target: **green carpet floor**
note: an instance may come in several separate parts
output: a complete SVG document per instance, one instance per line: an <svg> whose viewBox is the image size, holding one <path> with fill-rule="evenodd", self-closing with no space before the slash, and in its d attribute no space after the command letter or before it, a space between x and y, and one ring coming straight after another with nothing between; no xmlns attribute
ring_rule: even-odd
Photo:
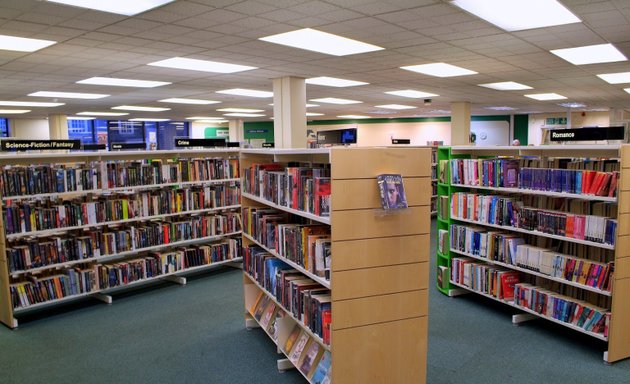
<svg viewBox="0 0 630 384"><path fill-rule="evenodd" d="M244 329L241 272L233 269L222 269L215 272L190 278L184 287L171 284L154 285L148 289L115 295L112 306L95 301L85 301L56 310L21 318L19 328L13 331L0 326L0 383L160 383L263 384L306 383L297 371L279 373L275 366L276 358L275 347L262 330L249 330ZM517 327L511 324L512 309L476 295L448 298L436 292L434 277L431 272L429 344L427 384L554 383L630 383L630 359L608 366L601 361L605 345L589 337L543 320L536 320Z"/></svg>

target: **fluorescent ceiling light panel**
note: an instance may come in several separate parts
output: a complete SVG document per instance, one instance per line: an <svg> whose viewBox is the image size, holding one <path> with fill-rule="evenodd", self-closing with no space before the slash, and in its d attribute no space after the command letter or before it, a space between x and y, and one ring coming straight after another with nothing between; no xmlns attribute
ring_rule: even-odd
<svg viewBox="0 0 630 384"><path fill-rule="evenodd" d="M439 95L421 91L413 90L399 90L395 91L389 91L384 93L388 94L393 95L410 98L422 98L435 97L439 96Z"/></svg>
<svg viewBox="0 0 630 384"><path fill-rule="evenodd" d="M354 119L365 119L370 118L370 116L358 115L341 115L336 117L339 117L337 118Z"/></svg>
<svg viewBox="0 0 630 384"><path fill-rule="evenodd" d="M486 107L483 109L502 111L510 111L518 109L516 108L505 106L489 106L491 107Z"/></svg>
<svg viewBox="0 0 630 384"><path fill-rule="evenodd" d="M119 106L113 107L110 109L121 110L139 111L154 112L161 112L170 110L170 108L155 107L137 106L125 105L121 105L123 106Z"/></svg>
<svg viewBox="0 0 630 384"><path fill-rule="evenodd" d="M273 97L273 92L264 91L247 89L236 88L234 89L229 89L218 91L216 93L233 95L242 96L254 97L263 98L268 98Z"/></svg>
<svg viewBox="0 0 630 384"><path fill-rule="evenodd" d="M194 116L192 117L188 117L185 119L190 120L224 120L224 118L222 117L214 117L198 116Z"/></svg>
<svg viewBox="0 0 630 384"><path fill-rule="evenodd" d="M154 81L139 80L131 79L113 78L103 77L94 77L78 81L76 83L83 84L97 85L112 86L133 87L144 88L151 88L171 84L170 82Z"/></svg>
<svg viewBox="0 0 630 384"><path fill-rule="evenodd" d="M128 16L132 16L172 2L176 0L109 0L105 1L101 0L46 0L51 2L96 10L106 12L120 14Z"/></svg>
<svg viewBox="0 0 630 384"><path fill-rule="evenodd" d="M322 102L320 103L336 104L345 105L350 104L354 104L363 103L360 101L345 99L329 97L327 98L313 99L310 101Z"/></svg>
<svg viewBox="0 0 630 384"><path fill-rule="evenodd" d="M561 103L557 105L568 108L582 108L586 107L586 104L581 103L577 102L571 102L567 103Z"/></svg>
<svg viewBox="0 0 630 384"><path fill-rule="evenodd" d="M452 4L493 24L507 31L515 31L560 25L580 22L581 20L556 0L453 0Z"/></svg>
<svg viewBox="0 0 630 384"><path fill-rule="evenodd" d="M358 81L344 79L331 77L317 77L315 78L310 78L305 80L306 84L335 87L348 87L364 85L370 84L369 83Z"/></svg>
<svg viewBox="0 0 630 384"><path fill-rule="evenodd" d="M261 117L265 116L264 114L246 113L227 113L223 115L225 116L242 117Z"/></svg>
<svg viewBox="0 0 630 384"><path fill-rule="evenodd" d="M233 73L256 69L257 67L225 63L205 60L177 57L172 58L150 63L147 65L162 67L206 72L219 73Z"/></svg>
<svg viewBox="0 0 630 384"><path fill-rule="evenodd" d="M325 114L322 113L306 112L306 116L308 117L309 116L321 116Z"/></svg>
<svg viewBox="0 0 630 384"><path fill-rule="evenodd" d="M200 119L202 120L196 120L193 122L200 123L206 123L217 124L226 123L229 121L224 119L212 120L206 120Z"/></svg>
<svg viewBox="0 0 630 384"><path fill-rule="evenodd" d="M616 48L611 44L599 44L597 45L593 45L580 47L561 49L551 50L550 52L575 65L579 65L599 63L603 63L623 61L628 59Z"/></svg>
<svg viewBox="0 0 630 384"><path fill-rule="evenodd" d="M441 62L437 63L433 63L409 66L399 67L402 69L420 73L432 76L441 77L451 77L477 74L477 72L453 65Z"/></svg>
<svg viewBox="0 0 630 384"><path fill-rule="evenodd" d="M0 115L15 114L22 114L26 113L31 112L31 110L27 110L9 109L0 109Z"/></svg>
<svg viewBox="0 0 630 384"><path fill-rule="evenodd" d="M306 50L337 56L342 56L381 50L385 48L355 40L309 28L289 32L263 37L258 40L260 40Z"/></svg>
<svg viewBox="0 0 630 384"><path fill-rule="evenodd" d="M624 91L630 94L630 88L625 88Z"/></svg>
<svg viewBox="0 0 630 384"><path fill-rule="evenodd" d="M170 98L166 99L158 100L159 102L170 103L184 104L199 105L207 105L220 103L220 101L208 100L197 99L181 98Z"/></svg>
<svg viewBox="0 0 630 384"><path fill-rule="evenodd" d="M160 118L131 118L133 119L129 119L129 121L151 122L161 122L170 121L170 119Z"/></svg>
<svg viewBox="0 0 630 384"><path fill-rule="evenodd" d="M57 43L56 41L27 38L5 35L0 35L0 50L6 50L24 52L33 52Z"/></svg>
<svg viewBox="0 0 630 384"><path fill-rule="evenodd" d="M129 115L129 113L108 112L87 111L83 112L80 112L76 114L82 116L122 116Z"/></svg>
<svg viewBox="0 0 630 384"><path fill-rule="evenodd" d="M95 117L79 116L69 116L68 115L67 120L93 120L97 119Z"/></svg>
<svg viewBox="0 0 630 384"><path fill-rule="evenodd" d="M622 72L620 73L616 73L598 74L597 76L610 84L630 83L630 72Z"/></svg>
<svg viewBox="0 0 630 384"><path fill-rule="evenodd" d="M543 101L548 100L556 100L567 99L566 97L555 93L544 93L540 94L533 94L523 95L525 96L529 98L530 98Z"/></svg>
<svg viewBox="0 0 630 384"><path fill-rule="evenodd" d="M81 99L99 99L111 96L108 94L82 93L64 92L40 91L29 94L27 96L40 97L60 98Z"/></svg>
<svg viewBox="0 0 630 384"><path fill-rule="evenodd" d="M257 109L237 108L220 108L222 109L217 109L217 111L224 112L243 113L254 113L263 112L265 111L261 109Z"/></svg>
<svg viewBox="0 0 630 384"><path fill-rule="evenodd" d="M53 107L62 106L66 104L64 103L52 102L34 102L12 101L0 101L0 106L26 107Z"/></svg>
<svg viewBox="0 0 630 384"><path fill-rule="evenodd" d="M318 107L321 105L316 104L312 104L308 103L306 104L306 108L314 107Z"/></svg>
<svg viewBox="0 0 630 384"><path fill-rule="evenodd" d="M497 82L495 83L477 84L482 87L498 90L523 90L532 89L532 87L522 84L516 82L508 81L506 82Z"/></svg>
<svg viewBox="0 0 630 384"><path fill-rule="evenodd" d="M388 104L386 105L378 105L374 106L377 108L381 108L397 110L414 109L418 107L405 105L395 104Z"/></svg>

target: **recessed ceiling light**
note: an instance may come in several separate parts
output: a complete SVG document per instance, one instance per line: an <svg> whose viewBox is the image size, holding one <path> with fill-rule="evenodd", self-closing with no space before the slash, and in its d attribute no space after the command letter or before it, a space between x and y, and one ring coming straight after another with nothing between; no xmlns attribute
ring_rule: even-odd
<svg viewBox="0 0 630 384"><path fill-rule="evenodd" d="M516 82L508 81L506 82L497 82L495 83L477 84L482 87L489 88L497 90L521 90L532 89L532 87L522 84Z"/></svg>
<svg viewBox="0 0 630 384"><path fill-rule="evenodd" d="M207 105L220 103L220 101L208 100L197 99L181 98L170 98L166 99L158 100L159 102L170 103L184 104L199 105Z"/></svg>
<svg viewBox="0 0 630 384"><path fill-rule="evenodd" d="M378 105L374 106L377 108L381 108L398 110L413 109L418 108L414 106L403 105L397 104L388 104L386 105Z"/></svg>
<svg viewBox="0 0 630 384"><path fill-rule="evenodd" d="M594 45L571 48L551 50L550 52L575 65L580 65L598 63L603 63L623 61L628 59L616 48L611 44L597 44L599 45Z"/></svg>
<svg viewBox="0 0 630 384"><path fill-rule="evenodd" d="M630 88L625 88L624 91L630 94Z"/></svg>
<svg viewBox="0 0 630 384"><path fill-rule="evenodd" d="M32 111L31 110L27 110L9 109L0 109L0 115L13 114L23 114L27 113Z"/></svg>
<svg viewBox="0 0 630 384"><path fill-rule="evenodd" d="M354 119L365 119L370 118L370 116L358 115L341 115L336 117L339 117L337 118Z"/></svg>
<svg viewBox="0 0 630 384"><path fill-rule="evenodd" d="M133 119L129 119L129 121L133 121L150 122L161 122L170 121L170 119L168 119L162 118L164 119L156 118L131 118Z"/></svg>
<svg viewBox="0 0 630 384"><path fill-rule="evenodd" d="M111 95L105 94L83 93L63 92L39 91L27 95L29 96L38 97L65 98L76 99L98 99L105 98Z"/></svg>
<svg viewBox="0 0 630 384"><path fill-rule="evenodd" d="M389 91L384 93L409 98L419 98L436 97L440 95L421 91L413 90L399 90L395 91Z"/></svg>
<svg viewBox="0 0 630 384"><path fill-rule="evenodd" d="M225 63L212 61L195 59L178 57L173 58L150 63L147 65L154 66L172 68L207 72L218 73L233 73L256 69L257 67Z"/></svg>
<svg viewBox="0 0 630 384"><path fill-rule="evenodd" d="M83 84L98 85L113 86L132 87L147 88L151 88L171 84L170 82L154 81L139 80L129 79L115 78L101 77L94 77L78 81L76 83Z"/></svg>
<svg viewBox="0 0 630 384"><path fill-rule="evenodd" d="M355 86L366 85L370 83L358 81L344 79L331 77L317 77L315 78L310 78L305 80L306 84L318 85L322 86L341 87L350 87Z"/></svg>
<svg viewBox="0 0 630 384"><path fill-rule="evenodd" d="M556 0L530 0L526 1L518 0L455 0L451 3L507 31L514 31L568 24L582 21Z"/></svg>
<svg viewBox="0 0 630 384"><path fill-rule="evenodd" d="M597 76L607 82L611 84L613 84L630 83L630 72L623 72L619 73L615 73L599 74Z"/></svg>
<svg viewBox="0 0 630 384"><path fill-rule="evenodd" d="M56 41L27 38L5 35L0 35L0 50L6 50L24 52L34 52L41 49L57 43Z"/></svg>
<svg viewBox="0 0 630 384"><path fill-rule="evenodd" d="M50 102L33 102L13 101L0 101L0 106L5 106L28 107L53 107L62 106L66 104L64 103Z"/></svg>
<svg viewBox="0 0 630 384"><path fill-rule="evenodd" d="M321 116L325 114L322 113L306 112L306 116Z"/></svg>
<svg viewBox="0 0 630 384"><path fill-rule="evenodd" d="M132 16L160 6L174 1L176 0L143 0L139 1L119 0L110 0L106 1L98 0L48 0L46 1L79 7L92 9L105 12L120 14L128 16Z"/></svg>
<svg viewBox="0 0 630 384"><path fill-rule="evenodd" d="M224 112L246 113L252 113L263 112L265 111L261 109L257 109L237 108L220 108L222 109L217 109L217 111Z"/></svg>
<svg viewBox="0 0 630 384"><path fill-rule="evenodd" d="M581 108L586 107L586 104L581 103L577 102L571 102L567 103L561 103L557 105L568 108Z"/></svg>
<svg viewBox="0 0 630 384"><path fill-rule="evenodd" d="M94 116L122 116L129 115L129 113L106 112L91 111L87 111L85 112L81 112L77 113L77 115Z"/></svg>
<svg viewBox="0 0 630 384"><path fill-rule="evenodd" d="M443 110L437 109L439 110L433 110L429 111L429 113L438 114L449 114L452 112L449 110Z"/></svg>
<svg viewBox="0 0 630 384"><path fill-rule="evenodd" d="M556 100L567 99L566 97L555 93L542 93L540 94L533 94L523 95L527 97L538 100Z"/></svg>
<svg viewBox="0 0 630 384"><path fill-rule="evenodd" d="M237 88L233 89L229 89L218 91L215 93L243 96L263 98L268 98L273 97L273 92L263 91L258 90L244 89Z"/></svg>
<svg viewBox="0 0 630 384"><path fill-rule="evenodd" d="M126 105L122 105L120 106L113 107L110 109L121 110L139 111L154 112L158 112L167 111L171 109L169 108L156 107L136 106Z"/></svg>
<svg viewBox="0 0 630 384"><path fill-rule="evenodd" d="M307 103L306 106L306 108L314 107L318 107L321 105L315 104L311 104Z"/></svg>
<svg viewBox="0 0 630 384"><path fill-rule="evenodd" d="M93 120L97 119L95 117L79 116L69 116L68 115L67 120Z"/></svg>
<svg viewBox="0 0 630 384"><path fill-rule="evenodd" d="M354 104L363 103L360 101L345 99L329 97L327 98L313 99L310 101L322 102L320 103L337 104L343 105L350 104Z"/></svg>
<svg viewBox="0 0 630 384"><path fill-rule="evenodd" d="M192 122L195 123L204 123L217 124L228 123L229 121L224 119L216 120L206 120L200 119L202 120L196 120Z"/></svg>
<svg viewBox="0 0 630 384"><path fill-rule="evenodd" d="M399 67L402 69L410 71L438 77L451 77L477 74L477 72L453 65L445 63L440 62L438 63L433 63Z"/></svg>
<svg viewBox="0 0 630 384"><path fill-rule="evenodd" d="M515 108L507 106L490 106L488 107L484 107L484 109L502 111L508 111L517 110L517 108Z"/></svg>
<svg viewBox="0 0 630 384"><path fill-rule="evenodd" d="M188 117L185 119L190 120L224 120L224 118L222 117L214 117L198 116L194 116L192 117Z"/></svg>
<svg viewBox="0 0 630 384"><path fill-rule="evenodd" d="M242 117L261 117L265 116L264 114L246 113L227 113L223 115L225 116Z"/></svg>
<svg viewBox="0 0 630 384"><path fill-rule="evenodd" d="M327 54L337 56L342 56L381 50L385 48L355 40L309 28L289 32L263 37L259 39L265 41L283 45Z"/></svg>

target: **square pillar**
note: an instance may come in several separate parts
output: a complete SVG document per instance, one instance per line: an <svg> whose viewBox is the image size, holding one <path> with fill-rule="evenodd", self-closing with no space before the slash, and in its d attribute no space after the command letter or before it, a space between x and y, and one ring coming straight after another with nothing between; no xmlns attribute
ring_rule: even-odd
<svg viewBox="0 0 630 384"><path fill-rule="evenodd" d="M291 77L273 78L274 106L274 138L275 148L306 148L306 103L305 80L304 78Z"/></svg>
<svg viewBox="0 0 630 384"><path fill-rule="evenodd" d="M451 145L469 145L470 143L471 108L470 102L453 102L451 105Z"/></svg>

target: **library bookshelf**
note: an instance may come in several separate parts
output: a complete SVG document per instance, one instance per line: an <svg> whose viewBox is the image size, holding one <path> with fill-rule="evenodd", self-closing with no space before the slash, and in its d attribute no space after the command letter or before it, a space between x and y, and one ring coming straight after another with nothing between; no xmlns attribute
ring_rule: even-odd
<svg viewBox="0 0 630 384"><path fill-rule="evenodd" d="M546 145L542 146L499 147L454 146L438 148L438 199L444 203L438 218L438 243L437 256L439 291L450 296L471 292L496 300L524 312L513 316L514 324L537 318L543 318L608 343L603 360L610 363L630 357L630 307L628 299L630 293L630 145ZM604 184L604 188L613 188L612 180L617 177L615 192L610 194L583 190L588 185L583 176L591 169L600 170L602 175L611 174L611 184ZM478 272L484 277L517 274L514 297L500 297L498 276L496 281L480 284ZM500 185L512 159L519 159L522 169L518 170L518 185ZM487 250L490 245L489 238L500 244L518 244L502 253ZM522 226L527 212L536 212L538 224L535 228ZM539 179L535 189L529 189L530 175L551 175ZM557 220L544 224L541 218L553 216ZM557 202L563 205L560 211L549 207ZM587 220L586 225L578 225L578 216ZM541 260L553 260L553 267L546 263ZM518 215L512 209L518 205ZM474 276L466 275L471 270Z"/></svg>
<svg viewBox="0 0 630 384"><path fill-rule="evenodd" d="M437 216L437 204L438 194L437 190L438 182L438 161L437 163L438 155L438 146L431 146L431 188L432 192L431 197L431 216Z"/></svg>
<svg viewBox="0 0 630 384"><path fill-rule="evenodd" d="M114 292L150 284L160 280L186 285L185 276L221 266L232 266L241 261L240 183L238 159L238 150L229 149L55 153L51 152L0 155L3 219L0 228L0 321L12 329L18 326L17 319L21 314L90 297L111 304Z"/></svg>
<svg viewBox="0 0 630 384"><path fill-rule="evenodd" d="M308 223L329 226L331 246L330 279L312 275L312 271L295 263L289 265L319 284L320 289L330 289L332 319L328 343L308 326L251 275L244 271L245 319L248 329L261 326L252 309L261 293L269 297L284 315L276 319L275 337L266 329L278 347L278 353L284 353L288 359L278 359L278 369L287 369L301 364L290 360L293 351L283 349L294 327L299 327L332 358L332 382L340 384L361 382L424 383L426 379L426 364L428 305L428 257L430 225L431 171L430 148L327 148L309 150L242 150L241 155L241 175L258 164L279 163L285 166L295 162L306 164L329 164L331 185L330 217L321 217L290 209L243 191L242 204L244 215L248 207L256 209L273 207ZM390 211L383 211L375 176L385 173L402 174L409 208ZM245 232L249 229L244 225L243 247L257 246L267 250L270 255L286 261L291 261ZM312 378L302 373L310 383Z"/></svg>

